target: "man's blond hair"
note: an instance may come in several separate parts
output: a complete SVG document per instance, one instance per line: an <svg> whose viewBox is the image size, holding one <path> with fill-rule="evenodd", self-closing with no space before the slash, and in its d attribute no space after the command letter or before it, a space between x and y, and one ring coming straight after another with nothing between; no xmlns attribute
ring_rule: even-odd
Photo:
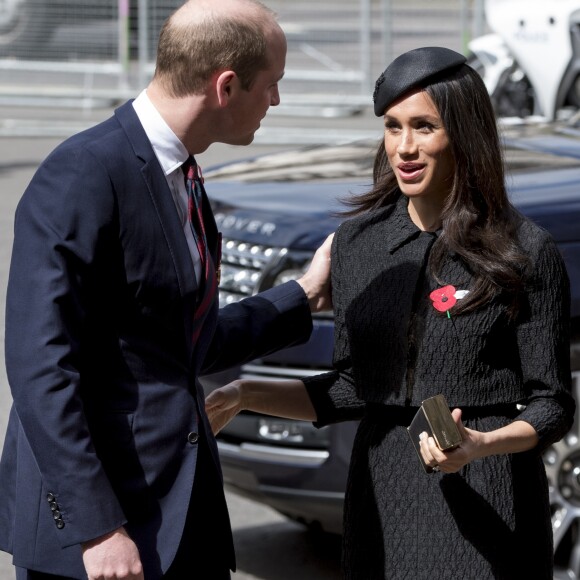
<svg viewBox="0 0 580 580"><path fill-rule="evenodd" d="M158 45L156 69L154 77L172 97L178 98L194 94L201 94L214 73L221 70L233 70L237 75L244 90L249 89L257 73L268 68L268 61L266 32L275 20L274 12L257 0L230 0L220 5L220 0L209 2L190 0L167 19L161 31ZM232 4L239 9L233 10L223 7Z"/></svg>

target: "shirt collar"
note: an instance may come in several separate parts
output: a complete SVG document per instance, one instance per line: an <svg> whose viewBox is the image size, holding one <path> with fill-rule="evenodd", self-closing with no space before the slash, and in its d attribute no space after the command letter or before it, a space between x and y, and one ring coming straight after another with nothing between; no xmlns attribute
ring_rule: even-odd
<svg viewBox="0 0 580 580"><path fill-rule="evenodd" d="M189 158L189 153L183 144L168 125L150 100L144 89L133 102L133 106L136 113L152 146L156 156L166 176L170 174L182 165Z"/></svg>

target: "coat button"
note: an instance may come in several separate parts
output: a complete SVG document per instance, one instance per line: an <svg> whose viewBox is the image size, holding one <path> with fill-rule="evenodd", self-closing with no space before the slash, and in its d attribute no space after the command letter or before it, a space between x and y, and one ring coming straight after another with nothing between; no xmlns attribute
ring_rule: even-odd
<svg viewBox="0 0 580 580"><path fill-rule="evenodd" d="M53 510L53 517L56 521L57 520L61 519L61 512L59 510L55 510L54 512Z"/></svg>
<svg viewBox="0 0 580 580"><path fill-rule="evenodd" d="M56 498L55 498L54 494L50 493L48 493L47 496L47 500L48 502L52 502L55 501Z"/></svg>
<svg viewBox="0 0 580 580"><path fill-rule="evenodd" d="M56 526L59 530L60 529L64 528L65 524L63 520L61 519L57 519L56 521L55 519Z"/></svg>
<svg viewBox="0 0 580 580"><path fill-rule="evenodd" d="M197 443L199 439L199 437L198 433L194 432L190 432L187 437L189 443L192 444L192 445Z"/></svg>
<svg viewBox="0 0 580 580"><path fill-rule="evenodd" d="M53 512L59 509L57 502L53 501L51 502L50 503L50 507Z"/></svg>

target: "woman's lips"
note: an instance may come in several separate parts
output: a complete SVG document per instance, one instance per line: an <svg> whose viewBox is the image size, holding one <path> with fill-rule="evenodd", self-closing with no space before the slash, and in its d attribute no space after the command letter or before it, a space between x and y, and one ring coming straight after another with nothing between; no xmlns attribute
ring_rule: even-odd
<svg viewBox="0 0 580 580"><path fill-rule="evenodd" d="M410 181L415 179L419 177L423 172L425 168L425 164L413 163L402 163L397 166L397 168L402 179L406 181Z"/></svg>

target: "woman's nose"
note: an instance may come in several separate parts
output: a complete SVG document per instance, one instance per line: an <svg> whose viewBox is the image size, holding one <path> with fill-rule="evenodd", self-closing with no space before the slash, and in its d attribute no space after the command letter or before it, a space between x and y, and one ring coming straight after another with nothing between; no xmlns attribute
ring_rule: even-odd
<svg viewBox="0 0 580 580"><path fill-rule="evenodd" d="M416 143L414 139L413 134L411 130L402 130L401 137L397 148L398 154L409 154L414 152L416 148Z"/></svg>

